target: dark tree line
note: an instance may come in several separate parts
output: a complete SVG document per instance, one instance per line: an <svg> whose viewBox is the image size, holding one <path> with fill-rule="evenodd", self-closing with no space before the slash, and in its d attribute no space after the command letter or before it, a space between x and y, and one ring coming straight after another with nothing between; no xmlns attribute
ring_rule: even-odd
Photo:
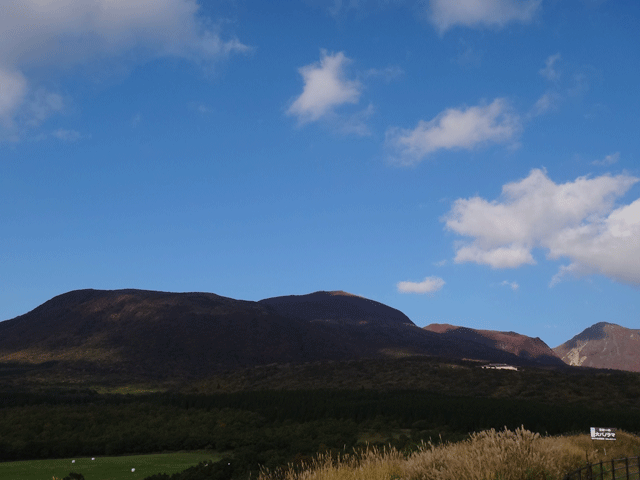
<svg viewBox="0 0 640 480"><path fill-rule="evenodd" d="M469 432L504 427L514 429L522 425L529 430L551 434L587 432L590 426L612 426L632 432L640 432L640 409L596 409L583 404L551 404L522 399L446 396L415 390L376 391L362 390L271 391L208 395L159 393L146 395L98 395L93 392L80 390L75 392L21 393L0 396L0 461L77 456L111 455L204 449L231 453L226 462L211 462L201 465L182 476L155 476L152 480L188 480L203 478L228 478L227 474L239 475L239 471L256 470L260 464L272 468L291 462L300 462L320 451L340 451L358 446L358 436L364 432L380 432L385 441L400 449L411 449L422 440L461 439ZM404 435L391 435L404 428Z"/></svg>

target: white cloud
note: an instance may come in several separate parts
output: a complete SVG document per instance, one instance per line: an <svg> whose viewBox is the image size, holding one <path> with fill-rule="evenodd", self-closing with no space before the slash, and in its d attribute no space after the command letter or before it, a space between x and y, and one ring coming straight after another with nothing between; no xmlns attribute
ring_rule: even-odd
<svg viewBox="0 0 640 480"><path fill-rule="evenodd" d="M640 199L626 206L617 207L615 201L640 180L629 175L605 175L593 178L580 177L571 182L556 185L543 170L533 169L527 178L504 185L500 200L488 201L479 197L456 200L450 212L443 218L446 228L473 240L457 247L455 261L485 264L495 268L513 268L526 264L535 264L531 249L537 248L546 249L548 257L553 259L568 258L572 264L562 268L552 281L552 285L568 274L600 273L618 281L640 285Z"/></svg>
<svg viewBox="0 0 640 480"><path fill-rule="evenodd" d="M545 62L545 67L539 70L539 74L545 78L550 81L554 81L559 79L560 75L554 68L554 65L561 57L560 53L558 53L548 57Z"/></svg>
<svg viewBox="0 0 640 480"><path fill-rule="evenodd" d="M540 0L430 0L430 17L431 21L441 34L455 25L460 25L470 27L502 27L508 23L513 22L529 23L536 13L542 1Z"/></svg>
<svg viewBox="0 0 640 480"><path fill-rule="evenodd" d="M505 143L513 140L520 130L520 118L512 112L506 100L498 98L488 105L470 107L463 109L448 109L429 121L420 120L415 129L411 130L397 128L389 128L386 133L386 145L396 152L394 158L395 162L404 165L410 165L417 164L428 155L440 149L470 149L490 142L497 143Z"/></svg>
<svg viewBox="0 0 640 480"><path fill-rule="evenodd" d="M199 6L195 0L57 0L53 2L38 0L13 0L0 7L0 106L0 118L5 127L12 125L17 115L22 116L24 125L35 126L52 113L61 110L61 97L57 93L47 92L37 105L26 104L29 91L34 95L43 90L32 77L31 72L37 70L40 76L46 76L46 72L63 72L71 66L98 62L107 57L114 57L134 49L138 60L148 57L176 56L199 62L210 62L235 52L243 52L249 49L235 38L223 40L215 28L210 28L198 14Z"/></svg>
<svg viewBox="0 0 640 480"><path fill-rule="evenodd" d="M604 166L611 165L615 163L619 160L620 154L620 152L616 152L609 155L605 156L605 158L601 160L593 161L592 164L595 165Z"/></svg>
<svg viewBox="0 0 640 480"><path fill-rule="evenodd" d="M431 277L427 277L420 283L406 281L398 282L397 287L398 291L402 293L413 293L422 294L433 293L441 289L445 285L445 281L441 278L433 276Z"/></svg>
<svg viewBox="0 0 640 480"><path fill-rule="evenodd" d="M640 286L640 198L632 203L613 210L608 216L596 219L590 223L568 228L549 241L550 257L555 258L567 257L573 262L562 270L551 281L555 283L568 274L579 275L598 273L621 282Z"/></svg>
<svg viewBox="0 0 640 480"><path fill-rule="evenodd" d="M460 247L457 251L454 261L457 263L471 262L488 265L494 268L514 268L524 264L536 264L528 248L516 245L512 245L505 247L498 247L490 249L484 249L474 245Z"/></svg>
<svg viewBox="0 0 640 480"><path fill-rule="evenodd" d="M301 67L299 71L303 78L304 83L303 92L293 103L288 110L288 114L297 116L301 123L315 121L328 114L332 113L334 108L345 103L357 104L361 93L361 85L358 81L345 78L345 66L351 61L341 52L330 56L325 50L321 50L321 57L320 62Z"/></svg>
<svg viewBox="0 0 640 480"><path fill-rule="evenodd" d="M45 65L85 62L93 54L115 54L140 46L147 47L156 55L170 55L206 58L216 57L236 51L244 51L248 48L235 39L222 40L219 34L206 26L203 20L197 17L199 6L195 0L59 0L51 3L38 0L14 0L8 8L8 14L0 16L0 31L5 33L0 44L0 58L5 64L30 66L34 64Z"/></svg>

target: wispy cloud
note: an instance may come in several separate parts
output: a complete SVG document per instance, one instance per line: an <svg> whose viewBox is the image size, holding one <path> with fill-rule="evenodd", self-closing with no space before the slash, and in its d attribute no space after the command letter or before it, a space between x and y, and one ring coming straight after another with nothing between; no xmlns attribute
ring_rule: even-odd
<svg viewBox="0 0 640 480"><path fill-rule="evenodd" d="M600 160L593 161L592 164L595 165L602 166L606 166L611 165L618 162L620 156L620 152L616 152L605 156L604 159Z"/></svg>
<svg viewBox="0 0 640 480"><path fill-rule="evenodd" d="M76 130L59 128L53 131L46 133L41 133L34 137L35 140L40 141L46 140L52 138L54 138L64 142L71 143L75 142L81 139L87 138L91 138L91 135L84 135Z"/></svg>
<svg viewBox="0 0 640 480"><path fill-rule="evenodd" d="M9 128L13 126L13 119L16 111L23 101L28 89L26 79L20 72L13 69L3 68L0 64L0 121L5 128Z"/></svg>
<svg viewBox="0 0 640 480"><path fill-rule="evenodd" d="M441 278L433 276L427 277L421 282L402 281L397 284L397 288L400 293L407 293L424 294L433 293L441 289L445 285L445 281Z"/></svg>
<svg viewBox="0 0 640 480"><path fill-rule="evenodd" d="M66 142L74 142L83 137L78 131L74 130L68 130L59 128L52 133L54 137Z"/></svg>
<svg viewBox="0 0 640 480"><path fill-rule="evenodd" d="M364 76L368 78L371 77L380 78L387 82L390 82L404 75L404 70L397 66L392 66L382 69L377 69L373 68L366 71Z"/></svg>
<svg viewBox="0 0 640 480"><path fill-rule="evenodd" d="M573 80L572 85L567 89L567 93L571 96L575 97L584 95L590 88L590 69L584 69L586 70L573 74Z"/></svg>
<svg viewBox="0 0 640 480"><path fill-rule="evenodd" d="M132 128L136 128L140 123L142 119L142 117L140 113L136 113L130 120L129 123Z"/></svg>
<svg viewBox="0 0 640 480"><path fill-rule="evenodd" d="M469 150L487 143L506 143L512 141L521 129L519 116L513 112L505 99L497 98L490 104L458 109L449 108L430 121L421 120L413 130L397 128L389 128L386 133L386 146L391 149L393 162L403 165L414 165L425 159L430 154L441 149L465 149Z"/></svg>
<svg viewBox="0 0 640 480"><path fill-rule="evenodd" d="M512 268L536 263L531 252L535 248L546 249L548 258L555 259L568 258L571 264L561 268L553 280L552 284L569 275L599 273L617 281L640 285L640 198L628 205L618 206L614 202L640 180L628 175L605 175L593 178L580 177L571 182L557 184L548 178L545 171L535 168L526 178L503 186L501 199L490 201L477 197L456 200L450 211L443 219L447 229L473 240L457 245L455 263L471 262L488 265L493 268Z"/></svg>
<svg viewBox="0 0 640 480"><path fill-rule="evenodd" d="M570 66L566 68L567 72L562 73L558 68L558 64L562 59L560 52L547 57L544 62L544 67L538 70L539 75L547 81L548 85L548 89L538 99L527 115L529 119L556 109L567 99L571 97L580 97L585 95L591 88L591 84L594 80L599 78L600 74L597 69L590 65L585 65L580 67Z"/></svg>
<svg viewBox="0 0 640 480"><path fill-rule="evenodd" d="M369 103L369 106L365 109L355 113L345 118L340 118L335 121L335 126L340 133L347 134L353 134L361 136L368 136L372 134L367 123L367 121L375 112L373 105Z"/></svg>
<svg viewBox="0 0 640 480"><path fill-rule="evenodd" d="M560 52L550 56L546 59L545 63L545 67L539 70L539 74L545 78L550 81L555 81L560 78L560 74L556 71L554 67L555 63L561 59Z"/></svg>
<svg viewBox="0 0 640 480"><path fill-rule="evenodd" d="M458 54L452 61L458 65L462 67L467 67L471 66L478 67L480 64L483 56L483 52L477 50L463 39L460 39L458 43Z"/></svg>
<svg viewBox="0 0 640 480"><path fill-rule="evenodd" d="M533 107L528 114L528 118L541 115L551 110L557 109L559 104L561 100L561 96L557 92L553 91L547 91L538 99Z"/></svg>
<svg viewBox="0 0 640 480"><path fill-rule="evenodd" d="M360 98L362 87L359 81L346 78L345 68L351 61L341 52L334 54L328 54L326 50L321 50L321 61L300 68L299 72L304 82L303 91L292 104L286 112L290 115L297 116L301 123L313 122L333 112L336 107L346 103L356 104Z"/></svg>
<svg viewBox="0 0 640 480"><path fill-rule="evenodd" d="M514 22L527 23L531 22L538 10L542 0L430 0L430 19L435 28L442 34L454 26L458 25L468 27L489 27L500 28L509 23Z"/></svg>
<svg viewBox="0 0 640 480"><path fill-rule="evenodd" d="M190 110L195 111L203 115L204 115L211 112L212 110L207 105L197 102L191 102L187 105Z"/></svg>
<svg viewBox="0 0 640 480"><path fill-rule="evenodd" d="M64 110L64 101L61 95L50 92L40 87L28 97L23 107L23 115L25 115L25 123L29 126L34 127L39 125L44 122L47 118L54 114Z"/></svg>
<svg viewBox="0 0 640 480"><path fill-rule="evenodd" d="M517 282L513 281L508 281L506 280L500 283L501 286L506 286L510 288L514 291L516 291L519 289L519 285Z"/></svg>
<svg viewBox="0 0 640 480"><path fill-rule="evenodd" d="M380 9L388 6L391 2L388 0L307 0L307 2L313 1L313 4L318 6L326 11L330 15L334 17L340 17L344 16L350 12L356 11L360 14L364 14L375 9Z"/></svg>

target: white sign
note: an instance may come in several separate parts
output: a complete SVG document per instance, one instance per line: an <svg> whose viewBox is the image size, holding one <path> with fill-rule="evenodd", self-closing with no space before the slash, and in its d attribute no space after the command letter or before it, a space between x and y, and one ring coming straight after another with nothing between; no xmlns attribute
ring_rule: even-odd
<svg viewBox="0 0 640 480"><path fill-rule="evenodd" d="M591 427L590 430L592 440L616 440L616 428L603 428Z"/></svg>

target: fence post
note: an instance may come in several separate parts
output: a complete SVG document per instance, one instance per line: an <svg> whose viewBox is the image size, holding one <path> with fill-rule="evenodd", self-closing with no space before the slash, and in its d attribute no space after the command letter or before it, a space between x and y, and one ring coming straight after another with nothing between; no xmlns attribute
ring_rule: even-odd
<svg viewBox="0 0 640 480"><path fill-rule="evenodd" d="M629 466L628 457L625 458L625 462L626 472L627 480L629 480Z"/></svg>
<svg viewBox="0 0 640 480"><path fill-rule="evenodd" d="M633 457L628 457L616 459L611 459L611 476L610 480L623 480L623 476L626 475L626 480L640 480L640 455ZM600 466L600 479L593 475L593 466L595 465L589 462L584 466L576 470L565 475L562 480L605 480L605 472L604 468L605 462L601 460L594 466ZM625 472L626 473L618 477L616 477L616 470L622 470L624 468ZM616 462L620 463L620 462L624 461L624 467L616 468ZM637 465L637 470L634 471L630 471L630 463L632 468ZM577 479L573 477L577 474ZM583 471L585 472L583 477ZM608 466L608 461L606 463Z"/></svg>

